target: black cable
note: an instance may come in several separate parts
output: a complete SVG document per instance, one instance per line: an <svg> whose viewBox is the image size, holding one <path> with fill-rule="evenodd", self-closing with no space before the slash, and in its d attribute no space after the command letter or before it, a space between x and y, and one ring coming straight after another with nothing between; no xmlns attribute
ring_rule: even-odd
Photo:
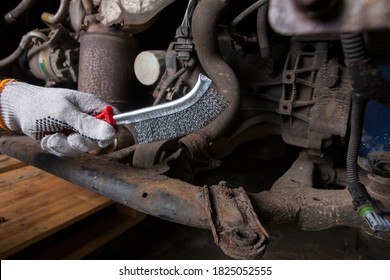
<svg viewBox="0 0 390 280"><path fill-rule="evenodd" d="M24 0L20 2L17 7L10 11L4 16L3 21L6 23L12 23L16 21L21 16L29 11L37 1L38 0Z"/></svg>
<svg viewBox="0 0 390 280"><path fill-rule="evenodd" d="M343 50L347 63L351 63L359 61L361 61L368 58L368 56L365 45L363 34L361 32L358 32L354 33L342 33L341 35L341 39Z"/></svg>
<svg viewBox="0 0 390 280"><path fill-rule="evenodd" d="M376 65L368 55L365 46L363 35L362 33L345 33L341 35L341 40L345 56L349 74L352 83L352 87L355 95L363 96L366 99L373 99L386 106L390 107L390 85L382 76Z"/></svg>
<svg viewBox="0 0 390 280"><path fill-rule="evenodd" d="M230 25L230 27L234 30L236 25L241 22L241 21L252 13L254 12L262 6L268 3L270 1L268 0L259 0L250 6L241 13L235 18L233 20Z"/></svg>
<svg viewBox="0 0 390 280"><path fill-rule="evenodd" d="M257 32L258 42L260 50L260 54L262 58L270 58L271 56L271 52L270 45L267 32L267 15L269 3L265 3L265 4L261 6L258 8L257 19Z"/></svg>
<svg viewBox="0 0 390 280"><path fill-rule="evenodd" d="M154 102L153 105L154 106L160 103L161 101L165 96L167 92L168 87L177 79L189 69L189 67L183 67L165 81L164 82L157 97Z"/></svg>
<svg viewBox="0 0 390 280"><path fill-rule="evenodd" d="M347 172L349 183L353 183L360 182L358 168L358 158L360 143L362 135L362 131L364 118L365 106L366 102L360 98L354 98L352 104L350 122L350 136L348 146L346 162Z"/></svg>
<svg viewBox="0 0 390 280"><path fill-rule="evenodd" d="M358 191L355 188L365 187L360 183L358 167L358 157L360 144L362 133L365 109L366 102L361 95L361 93L353 89L353 99L351 111L350 126L350 136L348 146L346 162L347 174L349 182L349 188L354 200L356 204L361 204L359 197L355 195ZM368 55L365 46L363 35L362 33L345 33L340 35L347 66L353 63L367 59ZM350 75L351 81L355 78L351 75Z"/></svg>

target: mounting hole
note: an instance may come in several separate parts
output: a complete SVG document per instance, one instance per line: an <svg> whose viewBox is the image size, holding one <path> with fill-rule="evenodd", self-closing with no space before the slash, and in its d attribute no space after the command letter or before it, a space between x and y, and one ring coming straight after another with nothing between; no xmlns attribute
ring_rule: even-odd
<svg viewBox="0 0 390 280"><path fill-rule="evenodd" d="M142 195L142 198L145 198L143 199L147 198L148 194L149 193L144 192Z"/></svg>
<svg viewBox="0 0 390 280"><path fill-rule="evenodd" d="M295 73L291 71L285 71L283 75L283 83L288 84L293 84L295 80Z"/></svg>
<svg viewBox="0 0 390 280"><path fill-rule="evenodd" d="M283 104L282 103L280 109L282 113L289 113L289 110L291 110L291 105L287 103Z"/></svg>

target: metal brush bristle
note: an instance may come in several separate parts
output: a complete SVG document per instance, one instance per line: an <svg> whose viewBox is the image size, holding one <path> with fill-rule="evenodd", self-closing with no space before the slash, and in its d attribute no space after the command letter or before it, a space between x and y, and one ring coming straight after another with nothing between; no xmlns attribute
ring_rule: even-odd
<svg viewBox="0 0 390 280"><path fill-rule="evenodd" d="M213 88L209 88L206 92L196 103L182 111L176 112L162 116L133 123L134 129L138 143L143 144L158 141L172 139L186 135L203 128L209 124L221 114L229 104L227 100Z"/></svg>

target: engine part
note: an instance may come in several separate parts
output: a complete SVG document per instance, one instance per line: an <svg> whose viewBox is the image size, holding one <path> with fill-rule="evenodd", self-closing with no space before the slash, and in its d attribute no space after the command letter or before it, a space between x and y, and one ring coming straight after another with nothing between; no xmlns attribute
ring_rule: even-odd
<svg viewBox="0 0 390 280"><path fill-rule="evenodd" d="M306 13L308 17L313 18L320 18L325 16L332 12L332 11L335 7L337 4L338 0L293 0L294 4L296 5L299 10Z"/></svg>
<svg viewBox="0 0 390 280"><path fill-rule="evenodd" d="M204 137L198 137L199 145L202 147L209 145L228 128L231 124L239 107L240 94L240 89L238 79L234 72L230 67L223 59L218 49L217 32L218 19L221 13L229 1L221 1L203 0L198 3L195 9L192 22L192 29L194 42L198 57L200 63L208 76L212 79L215 84L216 90L222 94L229 102L228 108L213 122L205 128L200 131L197 135L204 135ZM186 136L180 140L182 145L187 148L194 147L193 142L194 136ZM193 155L197 149L188 152ZM185 143L190 140L191 146Z"/></svg>
<svg viewBox="0 0 390 280"><path fill-rule="evenodd" d="M190 0L187 7L183 20L182 24L176 29L175 40L171 47L176 53L176 56L182 67L186 67L191 59L194 48L191 31L191 22L196 2L196 0Z"/></svg>
<svg viewBox="0 0 390 280"><path fill-rule="evenodd" d="M34 45L34 40L38 40L36 44L40 43L45 42L49 39L48 38L44 33L37 31L31 31L22 37L22 38L17 49L10 55L4 59L0 60L0 68L4 67L12 63L22 56L31 46L33 43Z"/></svg>
<svg viewBox="0 0 390 280"><path fill-rule="evenodd" d="M353 32L370 29L388 29L389 18L390 14L390 2L386 0L363 0L359 1L353 0L336 1L332 0L274 0L270 2L269 17L270 23L274 30L285 35L301 35L338 34L344 32Z"/></svg>
<svg viewBox="0 0 390 280"><path fill-rule="evenodd" d="M181 76L188 70L189 66L185 66L187 67L182 67L181 69L169 76L169 70L167 69L164 74L155 90L155 93L153 93L154 97L156 92L158 92L158 93L154 102L153 105L156 105L160 103L164 98L167 99L172 99L172 96L176 93L176 89L174 88L172 89L171 85ZM171 89L169 98L166 98L169 89Z"/></svg>
<svg viewBox="0 0 390 280"><path fill-rule="evenodd" d="M344 72L337 61L337 57L329 57L328 51L330 42L321 42L299 41L292 41L291 51L287 59L283 74L283 92L279 107L279 112L283 117L283 126L282 135L284 140L290 144L311 149L320 152L329 145L333 135L345 137L347 129L350 103L351 102L350 83L347 73Z"/></svg>
<svg viewBox="0 0 390 280"><path fill-rule="evenodd" d="M93 0L80 0L82 1L82 5L87 15L92 14L95 8L95 4ZM96 3L100 5L100 0L99 3Z"/></svg>
<svg viewBox="0 0 390 280"><path fill-rule="evenodd" d="M230 25L230 28L234 30L239 23L250 14L253 13L258 10L265 5L268 5L269 1L270 0L259 0L261 1L257 1L246 9L233 19L233 20Z"/></svg>
<svg viewBox="0 0 390 280"><path fill-rule="evenodd" d="M49 27L54 26L64 21L67 16L69 12L70 0L61 0L59 9L58 10L54 15L46 12L42 14L41 19L42 19L44 23L46 23Z"/></svg>
<svg viewBox="0 0 390 280"><path fill-rule="evenodd" d="M137 46L137 40L130 34L124 33L117 29L109 27L105 27L98 23L91 23L88 27L87 31L80 33L79 79L78 80L78 90L95 94L99 98L114 106L122 111L128 111L134 104L134 92L133 88L135 80L134 70L133 66L136 54Z"/></svg>
<svg viewBox="0 0 390 280"><path fill-rule="evenodd" d="M120 1L102 0L100 4L99 11L99 16L103 25L108 26L119 24L129 26L134 26L135 29L131 31L140 31L147 27L149 22L163 9L176 0L158 0L136 1L137 0Z"/></svg>
<svg viewBox="0 0 390 280"><path fill-rule="evenodd" d="M27 60L31 73L36 77L49 83L77 83L78 51L78 42L71 36L67 30L60 25L59 25L49 33L47 41L40 45L35 45L27 52Z"/></svg>
<svg viewBox="0 0 390 280"><path fill-rule="evenodd" d="M70 2L69 11L69 17L72 28L78 33L82 29L84 16L85 16L86 12L84 8L81 0L74 0Z"/></svg>
<svg viewBox="0 0 390 280"><path fill-rule="evenodd" d="M169 156L178 150L178 146L177 141L159 141L157 142L151 143L147 145L136 145L134 151L132 159L132 166L136 168L140 168L144 169L153 168L157 164L161 163Z"/></svg>
<svg viewBox="0 0 390 280"><path fill-rule="evenodd" d="M134 71L138 81L144 85L149 86L154 84L158 82L162 75L164 71L165 67L165 59L166 51L144 51L139 53L136 58L134 64Z"/></svg>
<svg viewBox="0 0 390 280"><path fill-rule="evenodd" d="M8 23L12 23L16 21L20 17L24 14L28 12L37 1L38 0L22 0L18 5L18 6L11 11L7 13L4 17L4 22Z"/></svg>
<svg viewBox="0 0 390 280"><path fill-rule="evenodd" d="M250 6L234 18L229 27L229 31L232 37L236 37L239 39L235 41L243 40L243 38L239 38L240 36L238 30L237 31L238 24L257 10L256 21L257 41L259 46L260 54L268 68L268 75L272 77L275 76L274 60L271 56L271 52L268 31L268 14L269 0L259 0Z"/></svg>
<svg viewBox="0 0 390 280"><path fill-rule="evenodd" d="M191 31L191 21L196 1L194 0L190 0L187 7L182 23L176 30L175 41L171 42L165 56L165 64L166 68L165 71L153 93L156 98L153 105L157 105L164 99L171 100L177 97L176 95L181 96L185 94L185 90L181 89L182 84L181 77L194 65L195 61L192 54L194 47Z"/></svg>
<svg viewBox="0 0 390 280"><path fill-rule="evenodd" d="M257 34L261 57L266 58L270 58L271 54L270 45L268 38L267 29L267 17L269 4L268 2L260 7L259 8L257 14Z"/></svg>

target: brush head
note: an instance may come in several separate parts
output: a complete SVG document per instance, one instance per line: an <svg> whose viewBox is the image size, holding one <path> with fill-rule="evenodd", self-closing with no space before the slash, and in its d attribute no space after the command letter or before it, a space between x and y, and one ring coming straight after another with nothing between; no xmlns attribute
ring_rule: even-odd
<svg viewBox="0 0 390 280"><path fill-rule="evenodd" d="M226 108L229 104L228 100L226 99L214 89L210 87L202 97L193 105L180 111L175 112L154 118L132 123L137 141L139 144L143 144L158 141L172 139L186 135L203 128L209 124L219 116Z"/></svg>

